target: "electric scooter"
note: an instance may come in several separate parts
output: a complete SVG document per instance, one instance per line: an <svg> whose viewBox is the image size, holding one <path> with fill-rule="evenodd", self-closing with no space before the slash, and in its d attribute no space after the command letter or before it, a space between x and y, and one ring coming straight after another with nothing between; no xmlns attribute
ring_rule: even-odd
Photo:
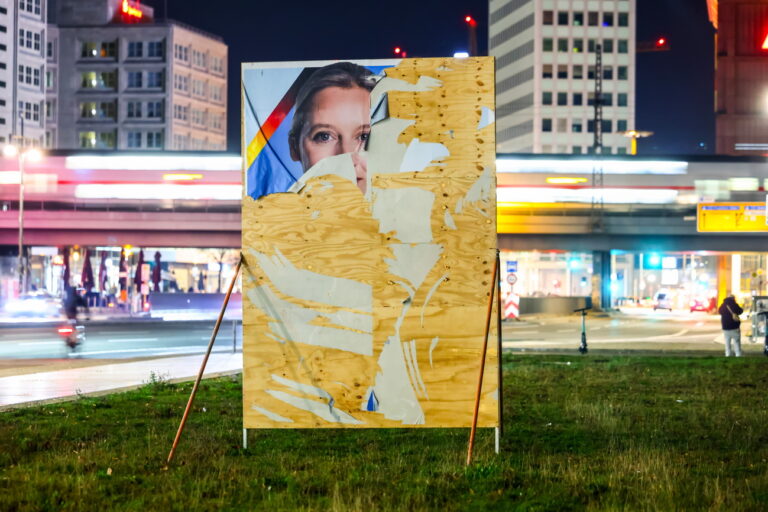
<svg viewBox="0 0 768 512"><path fill-rule="evenodd" d="M581 328L581 342L578 351L582 354L586 354L588 351L587 343L585 322L587 311L593 309L590 307L585 307L583 308L575 309L574 312L581 312L582 321Z"/></svg>

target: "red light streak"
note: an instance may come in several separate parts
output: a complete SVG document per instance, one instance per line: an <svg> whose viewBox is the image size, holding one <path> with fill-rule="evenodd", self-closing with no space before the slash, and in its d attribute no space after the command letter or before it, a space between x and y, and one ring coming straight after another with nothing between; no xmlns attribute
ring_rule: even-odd
<svg viewBox="0 0 768 512"><path fill-rule="evenodd" d="M764 50L768 50L768 35L767 35L762 45L762 49Z"/></svg>

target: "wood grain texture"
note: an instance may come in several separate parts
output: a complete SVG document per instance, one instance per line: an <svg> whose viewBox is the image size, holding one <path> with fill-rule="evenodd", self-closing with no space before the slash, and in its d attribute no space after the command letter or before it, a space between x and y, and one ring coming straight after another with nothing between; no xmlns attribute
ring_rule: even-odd
<svg viewBox="0 0 768 512"><path fill-rule="evenodd" d="M418 172L371 175L372 201L363 196L354 184L332 174L312 178L300 192L268 195L256 201L246 197L243 202L244 427L248 428L407 427L465 427L470 426L496 247L495 166L495 124L478 129L485 109L494 110L493 59L406 59L386 74L415 85L423 75L442 82L432 90L416 92L392 91L388 94L389 116L416 121L396 136L400 145L415 141L441 143L450 155ZM434 196L427 221L432 240L403 245L396 230L384 231L373 210L377 194L415 188ZM340 277L339 287L353 281L368 289L370 309L338 305L320 295L288 290L258 262L264 257L287 260L298 275ZM403 356L403 401L413 394L422 422L411 422L377 411L361 410L372 389L377 398L383 374L394 375L384 359L392 354ZM479 426L498 425L496 328L492 321ZM439 256L425 268L423 280L415 285L399 274L395 246L439 246ZM360 347L371 346L370 354L317 345L320 331L360 341ZM478 195L476 189L485 176L490 176L490 194ZM276 300L268 308L258 301L264 289ZM362 324L344 323L350 315ZM346 422L323 418L327 413ZM378 155L368 153L369 162Z"/></svg>

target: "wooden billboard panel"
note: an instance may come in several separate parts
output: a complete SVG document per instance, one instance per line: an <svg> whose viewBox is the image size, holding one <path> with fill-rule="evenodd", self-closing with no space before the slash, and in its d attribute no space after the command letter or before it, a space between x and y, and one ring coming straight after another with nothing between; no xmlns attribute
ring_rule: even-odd
<svg viewBox="0 0 768 512"><path fill-rule="evenodd" d="M316 163L287 192L246 195L243 202L244 427L248 428L405 427L465 427L470 426L496 248L494 70L492 58L410 59L381 67L371 94L370 138L367 144L365 186L360 186L359 155L337 154ZM268 82L270 65L244 65L244 97L253 108L244 115L244 146L249 147L245 162L247 191L260 189L253 181L261 148L269 148L269 122L258 122L259 87L250 82L249 71ZM498 355L494 343L488 357L478 425L498 426ZM492 322L491 337L496 336L496 323Z"/></svg>

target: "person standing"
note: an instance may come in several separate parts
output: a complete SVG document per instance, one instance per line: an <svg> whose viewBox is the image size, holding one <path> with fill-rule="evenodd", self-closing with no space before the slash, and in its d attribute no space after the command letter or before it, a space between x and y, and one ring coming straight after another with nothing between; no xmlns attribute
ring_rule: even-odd
<svg viewBox="0 0 768 512"><path fill-rule="evenodd" d="M739 315L743 313L743 309L738 305L733 294L729 294L720 306L718 311L721 317L721 323L725 341L725 356L729 358L732 354L731 342L733 342L733 349L736 357L741 357L740 332L740 320Z"/></svg>

